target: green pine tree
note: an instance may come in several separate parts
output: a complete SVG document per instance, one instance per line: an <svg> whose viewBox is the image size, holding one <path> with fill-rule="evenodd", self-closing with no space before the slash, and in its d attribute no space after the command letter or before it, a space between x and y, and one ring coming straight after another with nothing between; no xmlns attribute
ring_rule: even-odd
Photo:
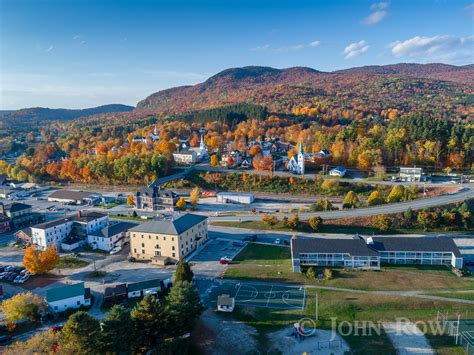
<svg viewBox="0 0 474 355"><path fill-rule="evenodd" d="M157 349L161 344L166 326L166 318L164 309L156 298L150 295L147 295L139 302L131 312L131 316L133 324L135 337L133 346L136 353L145 353L151 350Z"/></svg>
<svg viewBox="0 0 474 355"><path fill-rule="evenodd" d="M134 338L134 329L130 311L120 305L114 305L108 312L101 326L101 335L100 340L102 352L107 353L114 353L118 354L123 353L129 353L131 350L131 345Z"/></svg>
<svg viewBox="0 0 474 355"><path fill-rule="evenodd" d="M173 276L173 280L174 282L183 281L187 281L191 282L193 280L194 274L191 269L189 263L182 259L178 262L177 268L174 275Z"/></svg>
<svg viewBox="0 0 474 355"><path fill-rule="evenodd" d="M94 354L98 353L98 349L99 331L100 329L98 321L87 313L88 312L80 311L71 315L61 331L62 337L59 346L62 353L89 354Z"/></svg>

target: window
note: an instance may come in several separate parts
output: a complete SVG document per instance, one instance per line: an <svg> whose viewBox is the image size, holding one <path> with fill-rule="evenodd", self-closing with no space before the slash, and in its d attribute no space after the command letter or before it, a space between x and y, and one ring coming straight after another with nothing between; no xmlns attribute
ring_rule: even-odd
<svg viewBox="0 0 474 355"><path fill-rule="evenodd" d="M172 256L173 257L175 257L175 253L173 251Z"/></svg>
<svg viewBox="0 0 474 355"><path fill-rule="evenodd" d="M175 246L172 246L172 250L175 250Z"/></svg>
<svg viewBox="0 0 474 355"><path fill-rule="evenodd" d="M134 252L135 253L137 253L137 249L135 247Z"/></svg>
<svg viewBox="0 0 474 355"><path fill-rule="evenodd" d="M145 246L143 242L142 244L142 248L146 247Z"/></svg>
<svg viewBox="0 0 474 355"><path fill-rule="evenodd" d="M77 301L77 305L79 306L80 305L80 301Z"/></svg>
<svg viewBox="0 0 474 355"><path fill-rule="evenodd" d="M142 254L145 254L145 250L143 248L142 250Z"/></svg>
<svg viewBox="0 0 474 355"><path fill-rule="evenodd" d="M149 235L149 239L151 239L151 235Z"/></svg>

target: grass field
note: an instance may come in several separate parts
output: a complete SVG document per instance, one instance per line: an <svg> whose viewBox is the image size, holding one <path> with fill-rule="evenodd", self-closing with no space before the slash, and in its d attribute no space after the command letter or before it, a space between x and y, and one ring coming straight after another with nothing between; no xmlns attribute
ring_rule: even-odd
<svg viewBox="0 0 474 355"><path fill-rule="evenodd" d="M441 266L383 266L381 271L366 272L358 271L351 271L340 269L333 269L333 279L324 281L311 280L301 273L292 272L289 248L250 243L244 248L227 268L224 275L225 278L247 280L261 280L271 282L287 282L364 290L377 290L398 291L421 290L474 290L474 277L460 278L453 274L447 267Z"/></svg>
<svg viewBox="0 0 474 355"><path fill-rule="evenodd" d="M433 292L429 292L431 293L426 293L424 294L430 295L443 297L457 299L470 300L474 301L474 292L466 293L455 292L451 293L443 293L437 292L439 293Z"/></svg>
<svg viewBox="0 0 474 355"><path fill-rule="evenodd" d="M87 261L70 256L64 256L60 258L57 268L60 269L72 269L81 268L86 266L90 264Z"/></svg>

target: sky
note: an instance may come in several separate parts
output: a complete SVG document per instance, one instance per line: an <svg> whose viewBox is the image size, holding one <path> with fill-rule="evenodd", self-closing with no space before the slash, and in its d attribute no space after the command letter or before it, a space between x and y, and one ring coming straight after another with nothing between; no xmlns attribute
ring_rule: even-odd
<svg viewBox="0 0 474 355"><path fill-rule="evenodd" d="M212 1L106 0L0 0L0 110L29 107L82 108L114 103L135 105L151 93L171 87L196 84L224 69L252 65L279 67L307 66L318 70L329 71L365 65L379 65L403 62L439 62L457 65L474 64L474 2L459 0L400 0L384 1L346 0L218 0Z"/></svg>

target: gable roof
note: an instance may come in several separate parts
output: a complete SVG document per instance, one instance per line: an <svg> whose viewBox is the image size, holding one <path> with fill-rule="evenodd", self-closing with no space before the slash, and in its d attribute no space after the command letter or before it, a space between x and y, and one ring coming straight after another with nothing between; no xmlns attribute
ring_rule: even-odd
<svg viewBox="0 0 474 355"><path fill-rule="evenodd" d="M106 287L104 294L104 298L110 298L114 296L119 296L128 294L127 293L127 288L126 284L118 284L113 287Z"/></svg>
<svg viewBox="0 0 474 355"><path fill-rule="evenodd" d="M459 257L462 255L452 238L444 237L372 237L374 244L369 244L369 247L379 251L424 252L450 252Z"/></svg>
<svg viewBox="0 0 474 355"><path fill-rule="evenodd" d="M75 284L51 289L46 291L46 302L53 302L83 295L84 297L85 293L84 283L83 282Z"/></svg>
<svg viewBox="0 0 474 355"><path fill-rule="evenodd" d="M112 222L108 226L104 228L99 231L91 232L89 235L101 237L105 238L109 238L123 232L125 232L138 225L137 223L122 221L114 223Z"/></svg>
<svg viewBox="0 0 474 355"><path fill-rule="evenodd" d="M298 258L300 253L346 253L352 256L377 256L378 254L376 251L368 247L365 241L361 239L337 239L315 238L291 238L291 245L294 257Z"/></svg>
<svg viewBox="0 0 474 355"><path fill-rule="evenodd" d="M161 234L174 235L178 235L190 229L194 226L208 218L205 216L194 214L188 214L190 213L179 216L179 218L172 220L153 220L149 222L141 224L137 226L130 229L130 231L139 232Z"/></svg>
<svg viewBox="0 0 474 355"><path fill-rule="evenodd" d="M153 280L148 280L134 283L128 284L128 292L133 292L151 288L160 287L161 287L161 279L151 279Z"/></svg>
<svg viewBox="0 0 474 355"><path fill-rule="evenodd" d="M27 204L19 203L13 203L4 206L5 211L9 211L13 213L16 212L32 208L32 206Z"/></svg>

